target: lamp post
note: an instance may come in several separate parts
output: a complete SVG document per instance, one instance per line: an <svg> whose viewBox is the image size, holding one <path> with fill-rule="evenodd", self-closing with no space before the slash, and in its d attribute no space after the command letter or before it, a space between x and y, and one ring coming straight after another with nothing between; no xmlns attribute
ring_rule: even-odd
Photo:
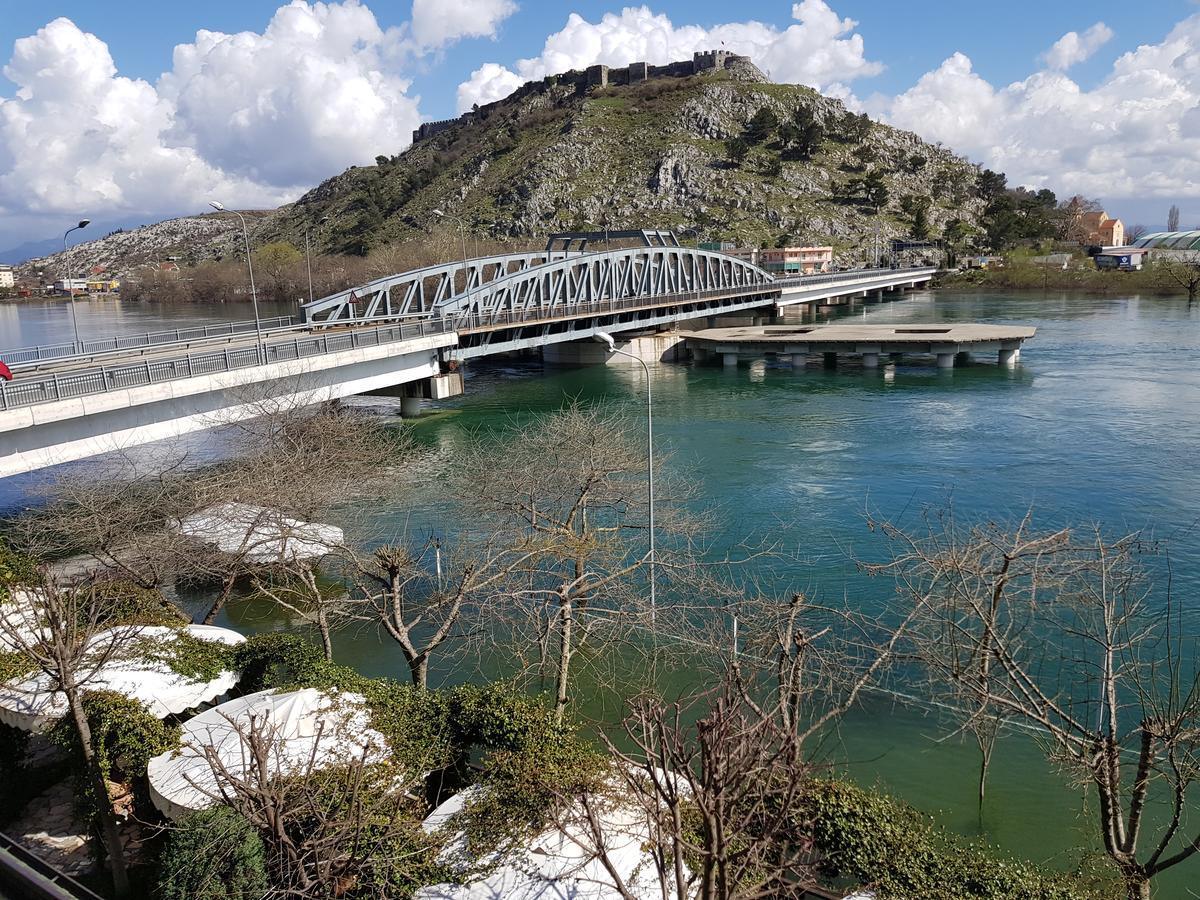
<svg viewBox="0 0 1200 900"><path fill-rule="evenodd" d="M599 341L607 345L609 352L625 356L639 363L645 372L647 383L647 450L648 454L647 475L648 489L649 573L651 616L651 623L654 624L656 615L656 574L654 497L653 418L651 374L648 366L640 357L616 347L614 338L607 332L597 331L594 336Z"/></svg>
<svg viewBox="0 0 1200 900"><path fill-rule="evenodd" d="M260 364L265 364L265 351L253 272L250 244L246 222L241 213L235 210L228 210L219 202L210 200L209 205L214 209L222 212L226 211L231 212L239 218L242 226L247 258L257 341L258 356Z"/></svg>
<svg viewBox="0 0 1200 900"><path fill-rule="evenodd" d="M468 263L467 248L465 238L465 226L461 218L452 214L448 214L439 209L432 210L433 215L439 218L451 218L457 222L460 230L460 235L462 246L462 268L468 303L470 309L472 296L470 276L468 270Z"/></svg>
<svg viewBox="0 0 1200 900"><path fill-rule="evenodd" d="M305 239L305 251L308 285L308 289L310 304L314 299L310 248L309 227L306 223L303 227ZM329 216L323 216L316 223L318 226L328 220Z"/></svg>
<svg viewBox="0 0 1200 900"><path fill-rule="evenodd" d="M84 228L91 223L89 219L80 219L77 225L65 231L63 241L64 265L66 269L66 276L63 283L68 293L68 300L73 329L73 346L76 352L81 352L82 348L74 303L74 296L73 277L70 264L71 257L67 245L67 238L71 232Z"/></svg>

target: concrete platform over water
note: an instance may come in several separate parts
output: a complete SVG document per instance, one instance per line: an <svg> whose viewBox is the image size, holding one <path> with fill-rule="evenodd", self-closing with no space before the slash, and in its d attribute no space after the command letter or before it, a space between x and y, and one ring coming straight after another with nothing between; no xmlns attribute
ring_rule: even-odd
<svg viewBox="0 0 1200 900"><path fill-rule="evenodd" d="M883 354L895 360L907 355L933 356L939 368L950 368L971 354L996 353L999 364L1010 365L1017 361L1023 342L1034 337L1037 329L1031 326L1010 326L983 324L948 323L944 324L884 325L848 324L778 325L705 329L688 335L687 344L697 358L704 359L709 354L720 355L726 365L736 365L739 357L790 356L795 364L802 364L810 354L822 354L827 364L834 364L839 355L858 356L865 368L877 367Z"/></svg>

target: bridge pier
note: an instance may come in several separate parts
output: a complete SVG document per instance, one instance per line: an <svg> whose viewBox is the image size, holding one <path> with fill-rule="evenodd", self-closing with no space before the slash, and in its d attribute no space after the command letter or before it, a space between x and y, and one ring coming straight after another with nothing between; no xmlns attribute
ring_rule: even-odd
<svg viewBox="0 0 1200 900"><path fill-rule="evenodd" d="M1011 349L1000 349L998 352L998 364L1012 367L1019 361L1020 353L1019 347Z"/></svg>
<svg viewBox="0 0 1200 900"><path fill-rule="evenodd" d="M738 365L738 354L735 352L731 353L727 352L722 354L723 364L725 368L736 368Z"/></svg>
<svg viewBox="0 0 1200 900"><path fill-rule="evenodd" d="M862 364L864 368L873 369L878 368L879 364L879 353L866 352L861 355Z"/></svg>
<svg viewBox="0 0 1200 900"><path fill-rule="evenodd" d="M936 364L938 369L953 369L955 364L955 352L940 352L936 354Z"/></svg>

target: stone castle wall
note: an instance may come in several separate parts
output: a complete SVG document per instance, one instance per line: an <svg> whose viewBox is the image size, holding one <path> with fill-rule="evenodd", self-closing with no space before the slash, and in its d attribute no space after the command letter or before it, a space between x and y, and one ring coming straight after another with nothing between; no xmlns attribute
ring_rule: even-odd
<svg viewBox="0 0 1200 900"><path fill-rule="evenodd" d="M581 72L576 70L547 77L539 81L527 82L503 100L481 106L456 118L424 123L412 133L413 144L454 127L470 123L478 118L484 118L501 104L517 100L553 86L569 86L580 92L590 89L634 84L657 78L684 77L731 68L742 62L750 63L750 59L724 50L711 50L695 52L692 60L677 61L659 67L643 62L635 62L619 68L602 65L594 65Z"/></svg>

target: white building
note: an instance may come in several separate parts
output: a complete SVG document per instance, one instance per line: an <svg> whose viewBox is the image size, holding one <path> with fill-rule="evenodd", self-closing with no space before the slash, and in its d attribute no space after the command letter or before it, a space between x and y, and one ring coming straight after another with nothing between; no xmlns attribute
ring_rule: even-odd
<svg viewBox="0 0 1200 900"><path fill-rule="evenodd" d="M11 266L5 265L0 265L0 289L13 287L15 284L14 274Z"/></svg>

